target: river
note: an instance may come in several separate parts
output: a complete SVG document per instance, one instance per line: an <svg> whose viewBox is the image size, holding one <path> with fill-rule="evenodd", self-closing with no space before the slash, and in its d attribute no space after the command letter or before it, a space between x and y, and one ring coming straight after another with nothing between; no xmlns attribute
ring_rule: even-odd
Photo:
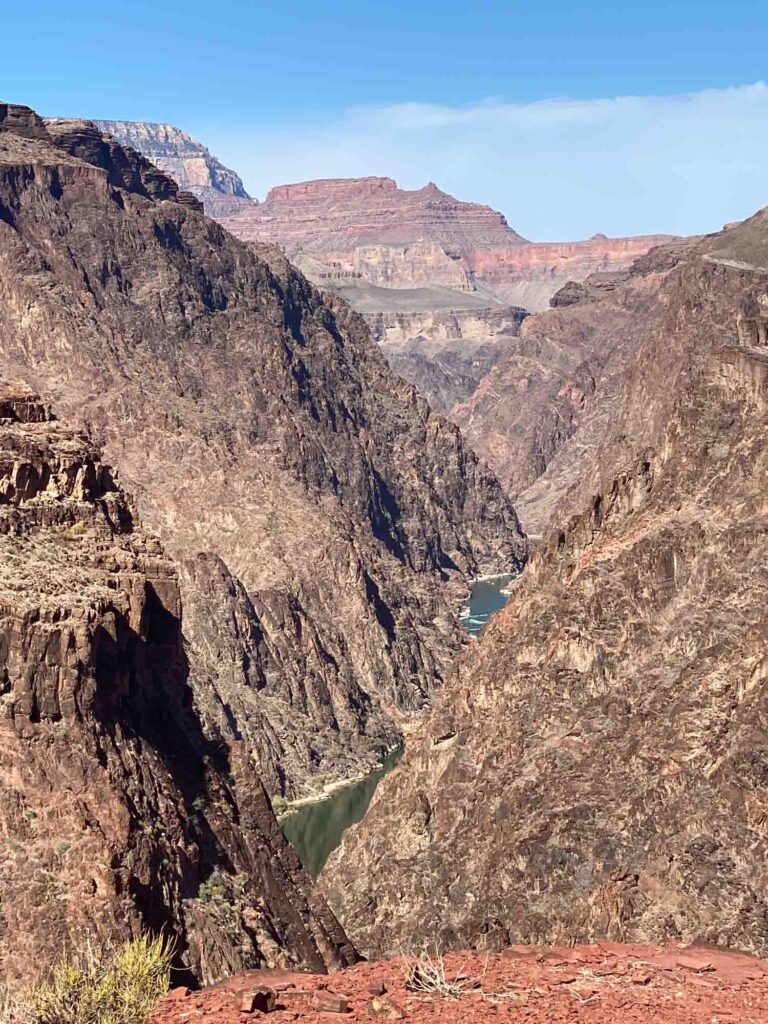
<svg viewBox="0 0 768 1024"><path fill-rule="evenodd" d="M281 819L281 826L285 836L296 851L303 865L316 878L332 851L339 845L344 831L364 817L379 782L399 761L403 752L401 748L389 754L380 767L364 778L334 791L324 800L299 805ZM512 579L511 574L476 579L473 583L471 594L460 616L461 623L470 634L477 636L492 614L504 606L508 598L504 590Z"/></svg>
<svg viewBox="0 0 768 1024"><path fill-rule="evenodd" d="M508 574L478 578L473 582L470 598L460 614L460 620L465 629L473 636L477 636L493 613L503 608L509 598L505 590L515 576Z"/></svg>
<svg viewBox="0 0 768 1024"><path fill-rule="evenodd" d="M331 853L339 844L344 831L364 817L379 781L399 762L404 748L398 748L385 758L382 765L364 778L336 790L325 799L301 805L283 818L280 823L285 836L297 853L303 865L313 877L317 876Z"/></svg>

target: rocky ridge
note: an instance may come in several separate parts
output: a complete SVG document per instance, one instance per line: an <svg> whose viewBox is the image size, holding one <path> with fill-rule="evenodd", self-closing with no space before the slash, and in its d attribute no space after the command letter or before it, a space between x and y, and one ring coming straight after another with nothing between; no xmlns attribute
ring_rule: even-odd
<svg viewBox="0 0 768 1024"><path fill-rule="evenodd" d="M571 313L593 330L625 303L636 310L632 362L616 386L623 389L574 497L581 509L550 534L512 591L511 600L453 672L440 704L410 744L401 765L380 785L364 823L350 830L321 877L336 909L364 951L378 953L427 938L455 946L503 946L511 942L586 942L596 937L657 943L671 938L726 944L764 954L768 949L768 889L763 859L766 759L766 533L768 349L768 211L717 235L652 254L635 283Z"/></svg>
<svg viewBox="0 0 768 1024"><path fill-rule="evenodd" d="M0 381L0 834L3 840L0 879L0 966L6 986L33 980L65 950L81 949L84 937L95 944L121 941L144 930L163 931L175 943L178 962L191 978L210 983L239 970L267 965L324 970L355 962L355 952L283 838L263 786L248 767L242 743L225 748L212 742L194 711L178 574L158 541L142 529L133 507L88 435L55 419L48 405L22 385Z"/></svg>
<svg viewBox="0 0 768 1024"><path fill-rule="evenodd" d="M521 564L527 549L512 508L495 480L463 444L457 429L432 412L412 388L391 374L361 319L339 298L330 304L274 249L245 245L173 195L152 199L144 185L115 175L130 151L116 147L107 163L89 163L82 122L55 122L55 138L32 113L9 107L0 127L0 358L10 374L52 397L64 416L89 427L134 494L144 521L158 534L180 569L193 683L200 675L213 685L193 689L199 715L210 737L227 746L242 743L253 769L273 795L300 796L371 767L401 739L403 726L429 699L463 640L452 609L469 576ZM35 127L34 139L16 130L24 118Z"/></svg>

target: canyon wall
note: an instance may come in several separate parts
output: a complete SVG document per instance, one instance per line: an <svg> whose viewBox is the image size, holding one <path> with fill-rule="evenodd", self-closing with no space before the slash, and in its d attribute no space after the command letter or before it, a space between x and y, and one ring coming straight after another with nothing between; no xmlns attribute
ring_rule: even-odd
<svg viewBox="0 0 768 1024"><path fill-rule="evenodd" d="M279 245L290 256L302 252L313 255L350 254L360 247L417 243L437 243L449 256L458 255L479 245L520 245L525 241L509 226L501 214L487 206L457 200L431 183L418 190L403 190L389 177L368 177L356 179L328 179L276 186L269 191L263 203L243 208L221 221L232 233L245 240L271 242Z"/></svg>
<svg viewBox="0 0 768 1024"><path fill-rule="evenodd" d="M495 306L447 310L437 309L401 312L382 311L362 313L374 337L378 341L391 368L406 380L414 384L436 410L447 413L470 397L493 366L502 358L512 340L518 336L526 312L518 307Z"/></svg>
<svg viewBox="0 0 768 1024"><path fill-rule="evenodd" d="M141 153L155 166L167 174L183 189L191 192L204 202L208 213L214 215L234 212L242 206L254 203L249 197L239 176L220 162L205 146L180 129L167 124L113 120L97 120L92 122L100 131L111 136L124 147L130 147Z"/></svg>
<svg viewBox="0 0 768 1024"><path fill-rule="evenodd" d="M463 640L452 610L472 575L521 565L527 549L513 509L493 477L463 444L459 432L389 370L362 320L338 297L328 302L274 249L242 244L173 191L153 199L142 182L117 174L132 152L109 146L90 162L92 128L81 122L56 122L54 135L30 112L8 107L0 122L0 355L8 373L49 396L66 417L90 429L133 493L142 517L180 567L192 680L213 680L193 695L208 734L226 747L243 742L247 757L270 793L296 797L371 767L401 739L404 726L437 686Z"/></svg>
<svg viewBox="0 0 768 1024"><path fill-rule="evenodd" d="M764 862L767 690L765 597L768 590L766 527L768 371L768 211L737 227L654 254L615 295L556 313L562 331L568 314L575 333L610 329L621 309L634 319L633 358L614 379L615 403L570 495L579 510L559 521L513 587L509 603L457 665L438 707L419 730L400 765L380 786L365 822L349 831L322 876L333 905L364 951L371 953L437 941L450 945L492 947L518 942L572 943L600 939L658 942L671 938L735 946L764 954L768 949L768 882Z"/></svg>
<svg viewBox="0 0 768 1024"><path fill-rule="evenodd" d="M245 199L237 188L203 192L185 172L183 162L168 162L174 145L183 157L192 142L174 128L119 122L99 122L115 130L119 139L135 146L205 200L206 210L242 240L277 244L318 287L343 294L370 322L378 340L384 341L380 319L370 318L369 313L430 314L447 310L460 316L465 308L489 309L482 352L477 352L476 335L463 347L454 336L441 347L423 345L422 317L412 316L413 326L405 343L384 349L391 366L424 393L436 408L453 416L452 407L469 399L483 376L502 356L494 323L499 311L521 307L532 313L547 309L551 297L570 281L582 282L588 275L623 271L640 255L669 238L659 235L612 239L600 234L583 242L529 243L513 230L501 214L487 206L459 201L431 184L416 190L401 190L392 178L330 179L275 186L261 204ZM497 471L508 477L507 467L490 442L482 451ZM373 305L365 286L378 290ZM406 318L399 317L400 330L406 328ZM458 413L460 423L467 424L463 411Z"/></svg>
<svg viewBox="0 0 768 1024"><path fill-rule="evenodd" d="M569 281L579 282L593 273L619 271L628 268L635 259L655 247L671 240L669 235L646 235L628 238L611 238L598 234L587 240L574 242L532 243L524 247L478 249L467 255L467 269L472 279L480 283L501 301L522 306L530 312L537 312L548 309L551 297Z"/></svg>
<svg viewBox="0 0 768 1024"><path fill-rule="evenodd" d="M23 386L0 381L0 831L3 853L0 877L0 966L6 986L38 979L61 952L122 941L148 930L162 932L174 943L176 963L186 977L211 983L234 971L271 964L324 970L354 962L356 954L284 839L242 742L225 747L207 732L195 711L178 573L158 541L143 529L130 502L88 435L55 419L48 405Z"/></svg>

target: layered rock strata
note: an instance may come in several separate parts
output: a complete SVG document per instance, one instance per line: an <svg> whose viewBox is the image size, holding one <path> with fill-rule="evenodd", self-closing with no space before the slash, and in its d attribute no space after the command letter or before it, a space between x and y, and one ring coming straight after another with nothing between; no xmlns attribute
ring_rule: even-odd
<svg viewBox="0 0 768 1024"><path fill-rule="evenodd" d="M389 177L369 177L356 179L328 179L276 186L269 191L263 203L246 207L224 222L233 233L246 240L276 243L290 256L298 252L316 255L353 252L360 247L427 243L427 251L434 251L429 243L437 243L446 254L457 256L480 245L513 245L525 242L508 224L501 214L487 206L457 200L431 183L418 190L403 190Z"/></svg>
<svg viewBox="0 0 768 1024"><path fill-rule="evenodd" d="M239 176L220 162L205 146L180 129L167 124L108 120L92 122L100 131L113 137L120 145L139 151L155 166L167 174L183 189L191 193L205 204L206 212L216 216L234 213L243 206L248 207L256 201L250 199Z"/></svg>

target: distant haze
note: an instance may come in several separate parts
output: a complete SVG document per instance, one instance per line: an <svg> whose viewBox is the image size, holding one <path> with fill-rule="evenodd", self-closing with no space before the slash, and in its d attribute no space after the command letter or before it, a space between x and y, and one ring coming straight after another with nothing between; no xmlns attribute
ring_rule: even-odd
<svg viewBox="0 0 768 1024"><path fill-rule="evenodd" d="M340 115L284 122L279 129L255 130L245 123L240 131L230 119L225 130L193 124L180 125L196 134L222 161L240 173L250 194L262 199L271 185L322 177L393 176L404 188L417 188L432 180L459 198L486 203L504 212L511 226L532 240L581 239L599 231L614 236L661 232L688 234L718 229L726 221L743 218L768 203L768 85L762 83L667 96L627 96L588 100L555 99L517 104L492 99L464 106L412 103L350 108Z"/></svg>

